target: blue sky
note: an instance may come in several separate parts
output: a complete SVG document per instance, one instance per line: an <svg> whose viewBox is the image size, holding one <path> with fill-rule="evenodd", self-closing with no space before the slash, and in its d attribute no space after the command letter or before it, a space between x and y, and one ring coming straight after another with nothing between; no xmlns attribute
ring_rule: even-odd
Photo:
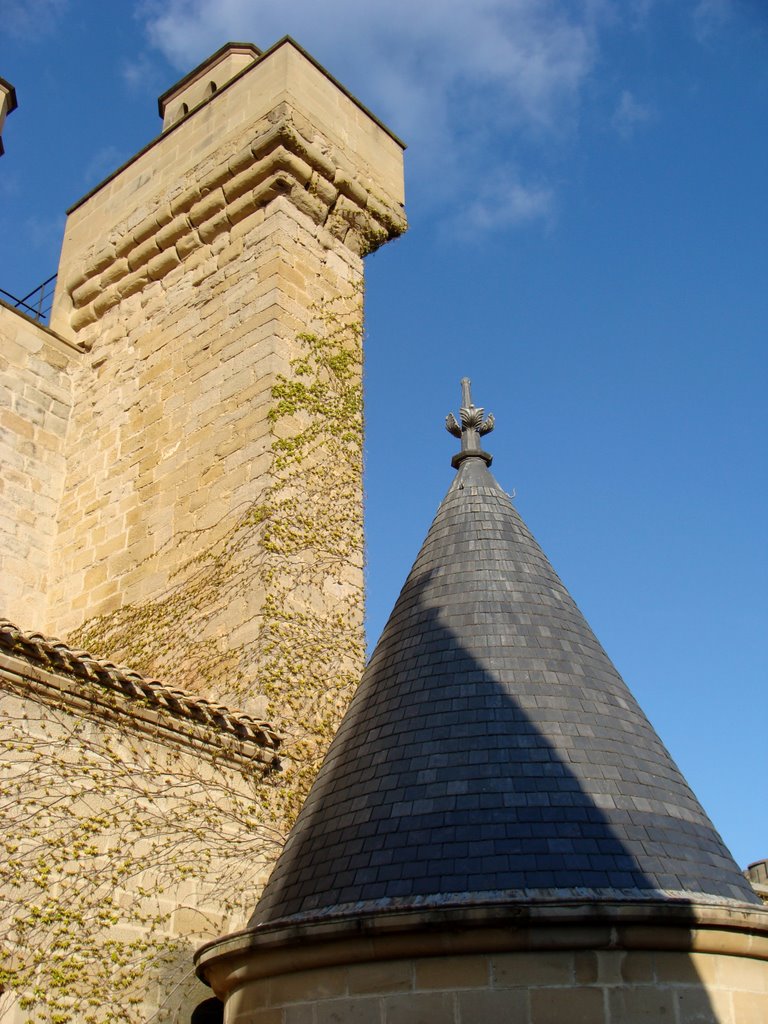
<svg viewBox="0 0 768 1024"><path fill-rule="evenodd" d="M4 0L0 74L17 86L19 108L6 123L0 173L0 287L20 295L55 271L65 209L160 130L155 97L228 38L265 46L289 32L410 144L406 154L408 234L367 260L367 508L370 641L375 641L453 474L448 463L455 443L441 426L446 412L459 406L459 377L472 376L475 400L496 414L497 429L487 440L497 476L520 510L741 864L767 856L765 703L766 699L766 343L768 308L768 10L762 0L420 0L335 0L266 4L253 0L178 0L100 3L90 0Z"/></svg>

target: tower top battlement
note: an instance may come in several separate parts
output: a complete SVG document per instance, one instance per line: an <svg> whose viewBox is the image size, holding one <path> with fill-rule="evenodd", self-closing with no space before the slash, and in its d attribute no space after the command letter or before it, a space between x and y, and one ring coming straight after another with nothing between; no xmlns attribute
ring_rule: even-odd
<svg viewBox="0 0 768 1024"><path fill-rule="evenodd" d="M245 42L228 42L175 83L158 98L158 112L163 121L164 132L184 116L214 95L223 86L252 64L263 52L253 44Z"/></svg>
<svg viewBox="0 0 768 1024"><path fill-rule="evenodd" d="M291 38L286 37L262 53L249 44L227 44L159 99L166 121L164 132L69 209L50 326L68 338L100 320L105 313L151 280L160 280L202 243L206 244L281 195L356 256L364 255L404 231L403 143Z"/></svg>

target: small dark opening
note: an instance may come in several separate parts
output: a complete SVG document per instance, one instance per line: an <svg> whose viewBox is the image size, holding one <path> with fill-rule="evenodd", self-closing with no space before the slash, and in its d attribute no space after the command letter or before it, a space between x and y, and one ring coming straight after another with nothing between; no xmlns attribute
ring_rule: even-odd
<svg viewBox="0 0 768 1024"><path fill-rule="evenodd" d="M223 1003L216 997L210 997L199 1004L193 1011L190 1020L190 1024L223 1024L224 1017L223 1013L224 1007Z"/></svg>
<svg viewBox="0 0 768 1024"><path fill-rule="evenodd" d="M189 107L187 103L182 103L179 108L173 121L178 121L182 119L189 111Z"/></svg>

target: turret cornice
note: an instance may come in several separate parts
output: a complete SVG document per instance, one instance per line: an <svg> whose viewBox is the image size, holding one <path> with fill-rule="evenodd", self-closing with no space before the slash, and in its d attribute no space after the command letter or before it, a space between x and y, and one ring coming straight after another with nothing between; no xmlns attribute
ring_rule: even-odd
<svg viewBox="0 0 768 1024"><path fill-rule="evenodd" d="M250 141L199 180L153 207L151 212L135 223L128 221L118 226L110 240L88 254L78 273L65 283L72 303L71 326L75 331L96 321L108 310L152 281L159 281L200 248L209 244L218 236L281 197L357 255L364 256L404 231L407 222L400 206L376 195L357 179L352 168L326 155L331 147L308 141L295 126L289 110L283 105L255 126Z"/></svg>

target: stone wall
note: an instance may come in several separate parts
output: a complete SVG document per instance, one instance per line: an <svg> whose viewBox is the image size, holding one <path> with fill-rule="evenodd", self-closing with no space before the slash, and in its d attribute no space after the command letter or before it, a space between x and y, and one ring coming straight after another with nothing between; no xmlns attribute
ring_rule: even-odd
<svg viewBox="0 0 768 1024"><path fill-rule="evenodd" d="M26 627L40 627L45 621L48 574L65 471L65 437L72 404L73 377L82 357L76 346L0 302L0 498L0 612Z"/></svg>
<svg viewBox="0 0 768 1024"><path fill-rule="evenodd" d="M346 970L340 968L280 979L261 992L233 998L228 1006L226 1024L360 1024L374 1021L384 1024L540 1024L635 1024L639 1022L678 1024L763 1024L768 1010L767 964L708 954L635 951L630 953L610 952L501 954L495 957L448 957L384 963ZM263 1003L258 1008L240 1010L248 1001Z"/></svg>
<svg viewBox="0 0 768 1024"><path fill-rule="evenodd" d="M162 677L265 713L270 683L259 670L276 634L264 608L291 604L294 616L343 617L349 641L344 669L359 672L362 656L362 255L402 231L402 146L294 44L284 41L172 128L69 214L51 325L89 350L75 377L75 401L66 451L66 488L59 512L46 622L48 631ZM303 537L285 536L288 519L303 524ZM323 524L321 507L337 509L334 525ZM292 385L305 386L298 402Z"/></svg>
<svg viewBox="0 0 768 1024"><path fill-rule="evenodd" d="M18 991L20 1015L32 990L37 1020L143 1020L170 990L176 1001L154 1021L177 1019L192 944L240 925L261 888L267 860L282 840L359 677L363 661L362 404L362 257L402 231L402 145L295 44L285 40L234 77L69 212L49 332L9 312L0 323L9 342L0 357L15 360L0 421L10 453L2 498L9 503L4 583L10 592L2 614L163 682L138 686L131 707L97 701L57 678L63 645L51 642L52 677L31 688L29 666L1 664L4 707L0 791L12 811L3 833L3 921L10 921L10 970L27 970ZM172 708L181 688L269 717L284 739L284 771L261 785L261 767L239 763L217 731L196 743L180 742L158 722L146 731L146 703L160 686Z"/></svg>
<svg viewBox="0 0 768 1024"><path fill-rule="evenodd" d="M0 850L0 909L5 930L0 965L0 1017L9 1024L31 1021L122 1021L189 1022L191 1008L208 994L190 972L191 954L200 941L243 925L248 910L240 890L262 885L278 844L278 835L263 813L264 790L268 787L274 751L233 732L231 719L224 730L172 712L169 690L161 687L154 705L142 695L145 683L134 673L117 690L85 678L99 669L57 646L31 643L31 651L42 646L60 671L0 649L0 711L4 723L0 746L0 801L5 809ZM64 662L79 668L79 677L63 670ZM258 724L245 721L242 732Z"/></svg>
<svg viewBox="0 0 768 1024"><path fill-rule="evenodd" d="M90 381L78 383L88 398L75 406L67 458L68 487L62 502L50 592L49 629L63 635L88 620L120 613L100 644L101 652L190 686L190 676L179 677L181 663L206 691L222 694L201 663L217 660L217 681L226 673L232 681L244 665L228 660L227 651L256 639L265 592L257 546L241 525L273 481L273 389L280 375L291 375L291 360L301 354L296 335L313 326L334 300L347 303L351 319L360 322L360 270L302 239L302 216L287 200L280 200L219 236L206 251L103 315L89 358ZM187 635L201 657L185 658L181 635ZM359 557L351 586L361 586ZM233 699L249 702L242 690ZM93 647L92 635L81 640Z"/></svg>
<svg viewBox="0 0 768 1024"><path fill-rule="evenodd" d="M744 873L757 894L765 904L768 904L768 860L761 860L753 863L748 866Z"/></svg>

